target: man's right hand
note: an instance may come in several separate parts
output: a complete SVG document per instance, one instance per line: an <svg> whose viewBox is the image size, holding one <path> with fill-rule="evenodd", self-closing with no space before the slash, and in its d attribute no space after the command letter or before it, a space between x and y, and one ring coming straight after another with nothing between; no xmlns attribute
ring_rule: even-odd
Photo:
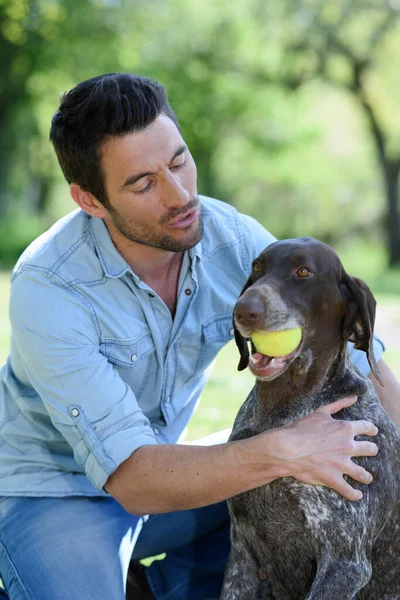
<svg viewBox="0 0 400 600"><path fill-rule="evenodd" d="M374 436L378 433L378 429L371 423L367 421L347 421L333 419L331 415L355 403L357 396L349 396L318 409L314 412L300 419L260 435L269 435L267 454L270 460L273 456L277 462L276 466L280 477L291 476L304 483L323 485L332 488L349 500L355 501L362 498L362 492L353 488L344 478L344 474L361 483L366 484L372 482L372 475L367 471L352 461L352 457L361 456L375 456L379 450L375 443L367 441L355 441L354 437L359 435Z"/></svg>

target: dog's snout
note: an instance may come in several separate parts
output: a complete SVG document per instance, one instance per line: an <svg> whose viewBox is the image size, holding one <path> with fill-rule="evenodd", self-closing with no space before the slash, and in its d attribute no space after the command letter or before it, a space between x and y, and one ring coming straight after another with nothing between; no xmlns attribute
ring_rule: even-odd
<svg viewBox="0 0 400 600"><path fill-rule="evenodd" d="M264 319L265 313L265 308L261 298L255 295L246 295L238 300L234 310L234 315L238 323L242 324L244 326L254 330L260 327Z"/></svg>

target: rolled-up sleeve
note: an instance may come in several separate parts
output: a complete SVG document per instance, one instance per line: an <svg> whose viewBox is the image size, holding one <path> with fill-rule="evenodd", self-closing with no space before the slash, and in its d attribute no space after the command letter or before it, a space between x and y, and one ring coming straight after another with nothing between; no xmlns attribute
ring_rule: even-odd
<svg viewBox="0 0 400 600"><path fill-rule="evenodd" d="M52 423L72 448L76 462L84 469L88 478L97 489L101 490L110 474L139 447L156 443L149 421L141 410L131 389L122 379L115 368L100 351L100 330L93 308L85 297L65 283L52 281L48 275L38 270L24 269L13 281L10 303L10 318L14 340L19 350L28 379L43 401Z"/></svg>

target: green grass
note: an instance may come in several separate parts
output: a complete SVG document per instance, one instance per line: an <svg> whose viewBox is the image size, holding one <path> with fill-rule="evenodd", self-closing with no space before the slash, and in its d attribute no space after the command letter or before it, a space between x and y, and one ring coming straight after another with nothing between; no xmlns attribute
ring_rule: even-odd
<svg viewBox="0 0 400 600"><path fill-rule="evenodd" d="M369 286L375 295L397 297L398 303L400 296L400 268L387 269L388 259L387 253L381 244L364 239L351 238L336 249L347 272L351 275L356 276L364 280Z"/></svg>
<svg viewBox="0 0 400 600"><path fill-rule="evenodd" d="M203 393L199 407L189 426L187 440L194 440L220 430L231 427L240 406L247 396L254 383L254 376L247 370L239 373L236 368L239 361L239 354L233 341L222 349L217 358L216 363L209 381Z"/></svg>

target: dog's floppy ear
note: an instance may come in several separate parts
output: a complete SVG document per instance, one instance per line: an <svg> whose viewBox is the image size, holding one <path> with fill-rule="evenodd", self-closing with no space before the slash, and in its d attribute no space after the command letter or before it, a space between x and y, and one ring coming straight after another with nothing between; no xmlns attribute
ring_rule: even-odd
<svg viewBox="0 0 400 600"><path fill-rule="evenodd" d="M375 321L376 301L371 291L366 283L358 278L349 276L345 271L339 286L347 307L343 325L343 333L344 339L354 343L356 349L362 350L367 353L367 358L373 374L379 382L383 386L380 376L373 350L373 333Z"/></svg>
<svg viewBox="0 0 400 600"><path fill-rule="evenodd" d="M238 366L238 371L241 371L247 368L249 361L249 352L248 348L247 339L241 335L237 328L236 328L234 316L233 317L233 324L235 341L240 353L240 360ZM239 299L243 294L252 284L251 277L249 277L240 293Z"/></svg>

